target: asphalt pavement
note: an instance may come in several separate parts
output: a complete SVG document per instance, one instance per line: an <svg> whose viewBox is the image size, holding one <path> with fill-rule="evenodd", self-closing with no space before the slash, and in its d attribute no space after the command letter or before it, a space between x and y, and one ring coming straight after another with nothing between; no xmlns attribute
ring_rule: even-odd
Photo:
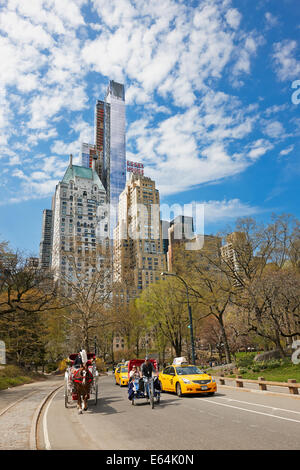
<svg viewBox="0 0 300 470"><path fill-rule="evenodd" d="M67 409L64 407L63 390L59 390L54 396L48 408L44 422L47 434L44 429L41 438L41 445L45 445L45 435L49 449L58 450L66 449L111 450L228 450L300 450L300 401L284 396L275 396L229 389L219 386L217 394L213 397L201 396L188 396L180 398L170 393L162 393L161 402L152 409L144 400L139 400L137 406L132 406L127 395L127 388L116 386L112 374L99 378L99 397L97 406L92 405L82 415L78 414L75 402Z"/></svg>

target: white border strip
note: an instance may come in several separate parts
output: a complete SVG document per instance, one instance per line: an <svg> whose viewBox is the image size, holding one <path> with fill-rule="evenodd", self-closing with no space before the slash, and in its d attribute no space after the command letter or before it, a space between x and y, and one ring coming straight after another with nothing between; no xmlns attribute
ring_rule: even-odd
<svg viewBox="0 0 300 470"><path fill-rule="evenodd" d="M208 403L206 402L212 403L216 405L223 406L231 408L238 410L246 411L247 412L257 414L279 419L288 421L298 423L300 424L300 420L297 420L289 418L282 417L267 413L265 413L258 411L251 410L240 407L235 406L223 403L219 403L213 400L206 399L204 400L197 398L197 399L202 401L204 403Z"/></svg>

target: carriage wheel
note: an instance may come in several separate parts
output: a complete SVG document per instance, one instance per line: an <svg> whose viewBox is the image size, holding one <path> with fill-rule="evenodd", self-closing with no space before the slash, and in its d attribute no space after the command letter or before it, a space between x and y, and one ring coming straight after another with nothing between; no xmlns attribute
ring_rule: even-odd
<svg viewBox="0 0 300 470"><path fill-rule="evenodd" d="M95 396L94 403L95 407L97 405L98 397L98 384L96 384L95 389Z"/></svg>
<svg viewBox="0 0 300 470"><path fill-rule="evenodd" d="M154 398L152 394L151 395L150 399L150 403L152 410L154 407Z"/></svg>
<svg viewBox="0 0 300 470"><path fill-rule="evenodd" d="M68 389L67 384L64 389L64 394L65 408L68 408Z"/></svg>

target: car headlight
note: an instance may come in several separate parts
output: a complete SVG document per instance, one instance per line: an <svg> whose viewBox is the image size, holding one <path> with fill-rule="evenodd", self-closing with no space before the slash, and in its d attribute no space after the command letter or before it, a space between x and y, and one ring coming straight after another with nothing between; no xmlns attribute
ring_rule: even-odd
<svg viewBox="0 0 300 470"><path fill-rule="evenodd" d="M182 378L182 381L187 384L190 384L191 382L191 381L185 378Z"/></svg>
<svg viewBox="0 0 300 470"><path fill-rule="evenodd" d="M211 378L211 382L214 383L217 381L212 377Z"/></svg>

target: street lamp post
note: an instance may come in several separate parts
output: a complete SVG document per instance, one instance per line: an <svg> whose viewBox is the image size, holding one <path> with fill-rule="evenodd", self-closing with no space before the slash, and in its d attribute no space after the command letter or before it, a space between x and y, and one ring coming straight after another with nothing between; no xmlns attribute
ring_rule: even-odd
<svg viewBox="0 0 300 470"><path fill-rule="evenodd" d="M194 342L193 329L192 312L189 300L188 286L186 282L183 278L178 275L174 273L164 272L161 273L162 276L172 276L176 277L184 283L186 289L187 303L188 307L189 321L190 336L191 344L192 358L192 362L195 366L195 351Z"/></svg>

